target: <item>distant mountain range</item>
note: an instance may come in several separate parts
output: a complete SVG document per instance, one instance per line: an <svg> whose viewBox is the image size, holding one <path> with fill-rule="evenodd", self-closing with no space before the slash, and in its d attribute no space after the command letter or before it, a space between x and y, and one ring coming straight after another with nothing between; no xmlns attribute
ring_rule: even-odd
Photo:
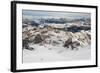
<svg viewBox="0 0 100 73"><path fill-rule="evenodd" d="M22 24L23 22L23 27L26 27L28 25L34 26L38 27L40 25L44 26L43 25L45 26L49 24L49 25L51 24L55 25L53 24L59 24L63 25L61 24L69 26L72 25L84 25L88 26L86 25L90 26L91 24L91 19L87 18L88 19L83 18L79 19L73 19L59 18L40 18L38 19L31 20L29 19L23 19ZM25 25L25 24L26 24L27 25Z"/></svg>

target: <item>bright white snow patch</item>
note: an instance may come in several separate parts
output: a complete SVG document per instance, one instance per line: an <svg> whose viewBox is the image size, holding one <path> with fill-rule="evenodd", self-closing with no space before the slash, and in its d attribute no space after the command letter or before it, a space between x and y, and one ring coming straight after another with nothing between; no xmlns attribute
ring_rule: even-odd
<svg viewBox="0 0 100 73"><path fill-rule="evenodd" d="M90 47L82 48L79 47L78 51L77 49L75 50L71 50L67 48L64 48L60 46L56 46L56 47L48 45L45 46L33 45L35 48L36 49L32 51L24 49L23 52L23 63L27 63L38 62L47 62L62 61L68 61L83 60L87 60L91 59L91 51ZM48 47L50 48L47 48Z"/></svg>

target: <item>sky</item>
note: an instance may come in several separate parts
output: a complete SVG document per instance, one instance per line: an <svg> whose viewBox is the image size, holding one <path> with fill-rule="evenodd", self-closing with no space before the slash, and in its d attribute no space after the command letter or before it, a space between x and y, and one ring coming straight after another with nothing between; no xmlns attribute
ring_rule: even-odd
<svg viewBox="0 0 100 73"><path fill-rule="evenodd" d="M60 12L56 11L47 11L33 10L23 10L23 16L36 17L46 17L44 16L53 17L62 17L69 18L67 17L72 18L90 18L91 14L89 13L82 13L76 12L78 13L74 12L68 12L58 11Z"/></svg>

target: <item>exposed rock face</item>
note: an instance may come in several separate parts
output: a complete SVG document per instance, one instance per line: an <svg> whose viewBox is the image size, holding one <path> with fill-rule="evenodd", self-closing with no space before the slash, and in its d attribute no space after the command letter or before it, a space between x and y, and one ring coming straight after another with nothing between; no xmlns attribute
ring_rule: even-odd
<svg viewBox="0 0 100 73"><path fill-rule="evenodd" d="M76 41L77 42L72 42L72 47L71 45L73 51L74 48L76 48L80 46L80 43Z"/></svg>
<svg viewBox="0 0 100 73"><path fill-rule="evenodd" d="M91 27L87 26L89 27L83 26L70 26L72 27L68 27L67 30L67 31L76 32L80 32L82 30L86 30L84 31L91 30Z"/></svg>
<svg viewBox="0 0 100 73"><path fill-rule="evenodd" d="M65 42L63 46L69 48L69 45L73 44L72 43L72 38L70 38L66 41Z"/></svg>
<svg viewBox="0 0 100 73"><path fill-rule="evenodd" d="M33 47L29 47L29 41L27 37L26 39L24 39L22 40L23 48L24 50L24 48L30 50L34 50L34 48Z"/></svg>
<svg viewBox="0 0 100 73"><path fill-rule="evenodd" d="M44 41L46 41L44 40L51 37L47 35L37 34L34 39L33 42L36 44L40 43Z"/></svg>
<svg viewBox="0 0 100 73"><path fill-rule="evenodd" d="M81 45L80 44L80 43L76 41L74 42L73 43L72 38L70 38L66 41L65 42L63 46L69 48L69 45L73 51L74 48L76 48Z"/></svg>
<svg viewBox="0 0 100 73"><path fill-rule="evenodd" d="M40 34L37 34L34 39L33 41L35 44L40 43L44 40L43 39Z"/></svg>
<svg viewBox="0 0 100 73"><path fill-rule="evenodd" d="M22 40L23 48L24 48L28 49L29 45L28 44L28 38Z"/></svg>

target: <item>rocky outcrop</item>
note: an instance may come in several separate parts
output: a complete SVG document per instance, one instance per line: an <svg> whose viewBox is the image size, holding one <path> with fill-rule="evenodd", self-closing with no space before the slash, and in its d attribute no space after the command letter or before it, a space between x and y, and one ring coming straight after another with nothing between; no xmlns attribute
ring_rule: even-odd
<svg viewBox="0 0 100 73"><path fill-rule="evenodd" d="M37 34L34 39L33 41L35 44L40 43L44 40L43 39L40 34Z"/></svg>
<svg viewBox="0 0 100 73"><path fill-rule="evenodd" d="M34 50L34 48L29 46L29 40L30 39L26 38L22 40L23 48L23 49Z"/></svg>
<svg viewBox="0 0 100 73"><path fill-rule="evenodd" d="M37 34L33 40L34 44L37 44L42 42L46 40L44 39L50 38L50 36L41 34Z"/></svg>
<svg viewBox="0 0 100 73"><path fill-rule="evenodd" d="M72 38L70 38L66 41L65 42L63 46L69 48L69 47L72 43Z"/></svg>
<svg viewBox="0 0 100 73"><path fill-rule="evenodd" d="M76 32L80 32L82 30L86 30L84 31L91 30L91 27L89 26L71 26L67 28L67 31L70 31L74 33Z"/></svg>
<svg viewBox="0 0 100 73"><path fill-rule="evenodd" d="M79 29L83 29L77 32L68 31L63 29L64 30L58 29L56 29L50 26L51 27L40 28L42 29L39 28L35 28L35 26L32 30L31 27L29 30L23 31L23 39L24 39L23 42L24 42L23 47L27 47L25 48L30 47L26 44L30 43L35 44L40 44L42 46L46 45L44 44L55 46L61 46L67 48L71 47L72 51L74 48L78 48L80 45L80 47L84 47L88 45L91 45L91 37L90 28L88 32L88 30L82 30L86 28L84 27L85 28L81 28ZM29 38L28 39L26 42L24 38L25 38ZM74 30L74 27L73 28Z"/></svg>
<svg viewBox="0 0 100 73"><path fill-rule="evenodd" d="M73 43L72 38L70 38L66 41L65 42L63 46L68 48L71 47L72 51L75 47L76 48L81 45L80 44L80 43L76 41L74 42Z"/></svg>

